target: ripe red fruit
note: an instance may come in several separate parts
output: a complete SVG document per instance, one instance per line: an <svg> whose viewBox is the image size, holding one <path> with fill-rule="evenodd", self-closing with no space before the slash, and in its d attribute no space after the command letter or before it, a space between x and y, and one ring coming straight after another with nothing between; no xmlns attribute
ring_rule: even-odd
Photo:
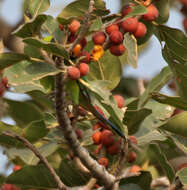
<svg viewBox="0 0 187 190"><path fill-rule="evenodd" d="M144 15L143 16L144 20L148 21L152 21L156 20L156 19L159 15L158 9L154 6L156 5L150 4L147 8L147 13Z"/></svg>
<svg viewBox="0 0 187 190"><path fill-rule="evenodd" d="M91 62L90 61L90 54L88 52L84 51L82 51L80 55L80 57L84 57L80 59L80 62L87 63Z"/></svg>
<svg viewBox="0 0 187 190"><path fill-rule="evenodd" d="M80 27L80 22L77 20L73 20L68 27L70 32L73 34L75 34L78 30Z"/></svg>
<svg viewBox="0 0 187 190"><path fill-rule="evenodd" d="M92 139L95 145L96 144L97 145L101 143L101 134L103 134L99 131L96 132L92 134Z"/></svg>
<svg viewBox="0 0 187 190"><path fill-rule="evenodd" d="M106 157L101 157L98 159L98 163L101 165L102 165L107 168L108 166L109 161L108 160Z"/></svg>
<svg viewBox="0 0 187 190"><path fill-rule="evenodd" d="M110 26L106 27L105 31L109 34L110 34L114 31L119 31L119 26L116 24L111 24L113 25L108 25Z"/></svg>
<svg viewBox="0 0 187 190"><path fill-rule="evenodd" d="M14 172L21 169L22 167L19 165L14 165L13 170Z"/></svg>
<svg viewBox="0 0 187 190"><path fill-rule="evenodd" d="M147 34L147 29L145 25L141 22L138 22L138 26L136 31L133 33L136 38L140 38L144 36L145 36L146 32Z"/></svg>
<svg viewBox="0 0 187 190"><path fill-rule="evenodd" d="M123 34L119 31L112 31L110 35L109 36L110 41L115 44L118 45L116 44L121 44L123 41Z"/></svg>
<svg viewBox="0 0 187 190"><path fill-rule="evenodd" d="M7 89L8 87L8 78L7 77L3 77L2 79L2 83Z"/></svg>
<svg viewBox="0 0 187 190"><path fill-rule="evenodd" d="M102 131L101 136L101 143L105 146L107 147L115 143L113 142L115 141L114 138L114 134L109 130L105 129L106 130Z"/></svg>
<svg viewBox="0 0 187 190"><path fill-rule="evenodd" d="M84 38L80 40L80 43L83 49L87 44L87 42L86 38Z"/></svg>
<svg viewBox="0 0 187 190"><path fill-rule="evenodd" d="M16 187L12 184L5 184L0 188L3 190L14 190L15 188Z"/></svg>
<svg viewBox="0 0 187 190"><path fill-rule="evenodd" d="M121 95L117 94L113 96L118 106L118 108L120 108L124 107L125 102L123 97Z"/></svg>
<svg viewBox="0 0 187 190"><path fill-rule="evenodd" d="M94 34L92 39L94 43L94 44L98 45L102 45L105 41L106 40L106 36L104 32L97 32L95 33Z"/></svg>
<svg viewBox="0 0 187 190"><path fill-rule="evenodd" d="M141 167L137 165L133 165L129 171L131 173L136 173L141 171L143 169L139 168Z"/></svg>
<svg viewBox="0 0 187 190"><path fill-rule="evenodd" d="M64 28L62 24L59 24L59 28L62 32L64 29Z"/></svg>
<svg viewBox="0 0 187 190"><path fill-rule="evenodd" d="M76 80L80 78L80 72L78 68L71 66L68 68L68 76L72 79Z"/></svg>
<svg viewBox="0 0 187 190"><path fill-rule="evenodd" d="M125 32L130 32L131 33L135 32L138 26L138 22L137 18L127 18L126 20L121 23L121 25L120 25Z"/></svg>
<svg viewBox="0 0 187 190"><path fill-rule="evenodd" d="M118 44L120 45L112 45L110 48L110 53L116 56L120 56L124 54L122 53L124 53L126 49L123 44Z"/></svg>
<svg viewBox="0 0 187 190"><path fill-rule="evenodd" d="M129 139L131 143L136 144L138 143L136 136L129 136Z"/></svg>
<svg viewBox="0 0 187 190"><path fill-rule="evenodd" d="M89 72L89 65L85 63L80 63L79 66L80 76L86 76Z"/></svg>
<svg viewBox="0 0 187 190"><path fill-rule="evenodd" d="M99 106L95 105L94 108L104 117L105 117L104 113Z"/></svg>
<svg viewBox="0 0 187 190"><path fill-rule="evenodd" d="M183 168L187 167L187 163L184 163L180 165L177 169L177 171L182 169Z"/></svg>
<svg viewBox="0 0 187 190"><path fill-rule="evenodd" d="M183 22L183 26L186 32L187 30L187 18L184 18Z"/></svg>
<svg viewBox="0 0 187 190"><path fill-rule="evenodd" d="M115 143L108 147L107 149L107 153L111 155L115 155L119 153L120 151L120 143L119 142L115 142Z"/></svg>
<svg viewBox="0 0 187 190"><path fill-rule="evenodd" d="M94 130L101 128L100 122L98 122L94 124L92 128Z"/></svg>
<svg viewBox="0 0 187 190"><path fill-rule="evenodd" d="M134 152L129 152L126 159L127 159L127 162L132 163L136 161L136 153Z"/></svg>
<svg viewBox="0 0 187 190"><path fill-rule="evenodd" d="M132 6L136 6L133 4L128 4L130 5L126 5L122 8L121 13L123 17L124 17L132 11Z"/></svg>

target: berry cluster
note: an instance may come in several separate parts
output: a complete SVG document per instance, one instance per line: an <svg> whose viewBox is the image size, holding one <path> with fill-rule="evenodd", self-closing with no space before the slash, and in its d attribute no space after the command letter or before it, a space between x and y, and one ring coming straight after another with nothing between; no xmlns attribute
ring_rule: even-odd
<svg viewBox="0 0 187 190"><path fill-rule="evenodd" d="M185 17L183 21L183 26L186 32L187 30L187 0L179 0L182 5L181 11Z"/></svg>

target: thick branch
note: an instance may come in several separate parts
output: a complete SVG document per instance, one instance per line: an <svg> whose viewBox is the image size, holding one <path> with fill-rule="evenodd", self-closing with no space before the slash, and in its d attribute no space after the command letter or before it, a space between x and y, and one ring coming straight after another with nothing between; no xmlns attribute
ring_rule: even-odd
<svg viewBox="0 0 187 190"><path fill-rule="evenodd" d="M68 190L69 188L64 184L62 182L58 175L57 175L55 171L50 165L46 158L41 155L40 153L29 141L22 137L16 134L9 132L3 132L3 135L11 137L16 139L24 143L24 145L34 153L40 160L48 169L50 173L53 177L57 185L60 190Z"/></svg>
<svg viewBox="0 0 187 190"><path fill-rule="evenodd" d="M67 110L66 103L65 81L63 72L61 73L56 76L56 88L55 86L56 92L56 100L55 98L56 104L56 109L57 119L64 136L75 155L79 157L81 161L91 172L96 179L100 180L103 185L107 188L109 188L113 186L115 179L115 177L107 172L107 170L91 157L87 150L81 146L73 129L71 125L70 119L68 117L66 111ZM57 62L56 60L57 66L57 68L62 69L63 69L63 65L59 59Z"/></svg>

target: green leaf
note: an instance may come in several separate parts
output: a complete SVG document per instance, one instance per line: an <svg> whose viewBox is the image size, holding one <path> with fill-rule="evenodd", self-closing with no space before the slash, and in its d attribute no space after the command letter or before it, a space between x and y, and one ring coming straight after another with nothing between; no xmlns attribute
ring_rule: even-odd
<svg viewBox="0 0 187 190"><path fill-rule="evenodd" d="M142 136L138 137L138 145L140 146L144 146L151 143L151 142L156 141L165 141L167 139L166 136L157 130L153 130L155 131L152 131Z"/></svg>
<svg viewBox="0 0 187 190"><path fill-rule="evenodd" d="M160 127L160 128L165 130L176 134L184 137L187 137L187 111L185 111L172 117L165 123Z"/></svg>
<svg viewBox="0 0 187 190"><path fill-rule="evenodd" d="M150 190L150 186L152 179L150 172L143 172L143 170L139 176L128 177L120 180L120 187L121 185L130 184L135 184L137 185L143 189Z"/></svg>
<svg viewBox="0 0 187 190"><path fill-rule="evenodd" d="M41 26L45 21L47 18L47 16L45 15L38 15L34 20L30 20L32 21L25 23L27 24L22 25L16 30L13 32L13 34L22 38L31 37L36 35L40 33Z"/></svg>
<svg viewBox="0 0 187 190"><path fill-rule="evenodd" d="M129 134L133 134L133 133L137 132L138 129L141 123L146 117L152 113L152 111L151 110L146 108L141 108L143 109L135 110L127 110L125 113L124 119L123 120L124 124L128 126L128 128Z"/></svg>
<svg viewBox="0 0 187 190"><path fill-rule="evenodd" d="M187 101L186 101L180 97L179 96L175 96L173 97L162 94L161 93L153 92L152 94L151 92L152 99L153 99L163 104L167 104L183 110L187 111Z"/></svg>
<svg viewBox="0 0 187 190"><path fill-rule="evenodd" d="M30 124L25 128L24 129L23 133L24 137L30 141L31 142L35 142L42 138L46 136L49 131L50 130L46 128L44 121L35 121L37 122L33 122Z"/></svg>
<svg viewBox="0 0 187 190"><path fill-rule="evenodd" d="M58 17L60 17L66 19L71 19L69 18L84 16L84 14L88 11L89 5L90 0L83 0L85 1L79 0L77 0L67 5L62 11L59 15ZM95 0L95 3L94 8L96 8L97 9L93 12L95 13L100 15L100 16L108 14L109 12L105 7L105 2L101 0Z"/></svg>
<svg viewBox="0 0 187 190"><path fill-rule="evenodd" d="M24 186L26 188L41 188L39 189L57 188L56 182L54 180L49 171L45 166L41 165L36 165L38 166L25 166L21 169L13 173L7 177L6 182L6 183L13 184L20 186Z"/></svg>
<svg viewBox="0 0 187 190"><path fill-rule="evenodd" d="M6 153L9 159L13 160L17 158L20 158L25 164L32 165L37 165L39 162L40 161L38 157L36 157L34 153L30 150L26 148L22 149L12 148L10 148L6 150ZM50 143L42 145L38 150L41 154L43 157L47 157L54 153L57 149L59 147L57 143L51 143L50 141Z"/></svg>
<svg viewBox="0 0 187 190"><path fill-rule="evenodd" d="M43 29L49 33L55 40L57 42L61 43L62 41L62 37L64 33L64 32L59 29L59 24L52 16L48 15L47 18L47 20L43 23L42 28Z"/></svg>
<svg viewBox="0 0 187 190"><path fill-rule="evenodd" d="M169 0L163 0L161 1L155 1L154 3L156 6L159 12L159 16L156 20L157 23L162 24L166 22L167 22L167 21L169 17L170 5Z"/></svg>
<svg viewBox="0 0 187 190"><path fill-rule="evenodd" d="M176 175L177 176L178 176L181 182L184 186L187 186L187 168L183 168L177 172Z"/></svg>
<svg viewBox="0 0 187 190"><path fill-rule="evenodd" d="M151 144L150 147L154 152L156 156L156 158L160 164L160 165L163 169L165 173L170 181L172 183L175 178L175 175L174 170L169 163L164 153L157 144Z"/></svg>
<svg viewBox="0 0 187 190"><path fill-rule="evenodd" d="M131 17L135 16L139 16L147 13L147 8L145 6L139 5L138 6L134 6L134 8L132 5L132 10L129 14L124 17L125 19Z"/></svg>
<svg viewBox="0 0 187 190"><path fill-rule="evenodd" d="M27 38L23 40L25 43L29 44L38 48L41 48L45 50L50 53L54 54L55 55L64 57L65 59L69 59L69 55L65 48L62 45L50 42L46 42L42 40L35 38Z"/></svg>
<svg viewBox="0 0 187 190"><path fill-rule="evenodd" d="M33 46L29 44L25 44L24 49L24 53L30 57L35 58L42 60L44 58L41 56L40 49Z"/></svg>
<svg viewBox="0 0 187 190"><path fill-rule="evenodd" d="M132 183L132 185L130 182L129 184L121 185L119 186L119 190L142 190L142 188L141 188L137 185Z"/></svg>
<svg viewBox="0 0 187 190"><path fill-rule="evenodd" d="M171 79L172 75L172 73L169 67L164 67L166 68L163 68L161 72L153 78L142 95L141 96L139 100L138 107L143 107L150 97L150 93L154 92L155 91L160 91L161 88Z"/></svg>
<svg viewBox="0 0 187 190"><path fill-rule="evenodd" d="M71 161L69 161L66 159L64 159L61 163L59 170L59 175L63 182L68 186L78 186L85 185L88 181L90 177L90 176L87 175L80 172L80 170L79 170L73 165Z"/></svg>
<svg viewBox="0 0 187 190"><path fill-rule="evenodd" d="M22 102L5 99L8 104L8 114L15 120L18 125L18 126L23 128L27 126L29 124L34 121L38 121L43 119L43 114L39 108L33 104L29 102Z"/></svg>
<svg viewBox="0 0 187 190"><path fill-rule="evenodd" d="M29 57L27 55L16 53L1 53L0 56L0 70L5 69L5 68L18 63L19 62L26 60L29 60Z"/></svg>
<svg viewBox="0 0 187 190"><path fill-rule="evenodd" d="M91 32L100 30L103 24L101 18L102 17L99 17L95 20L94 21L90 27L89 28L90 33Z"/></svg>
<svg viewBox="0 0 187 190"><path fill-rule="evenodd" d="M24 61L12 66L5 70L5 74L8 78L9 83L14 86L23 85L29 83L33 82L32 81L40 79L46 76L52 75L56 75L60 71L53 66L49 64L44 62L45 63L35 62Z"/></svg>
<svg viewBox="0 0 187 190"><path fill-rule="evenodd" d="M70 80L66 83L66 87L68 94L71 98L74 104L79 104L79 90L80 92L79 87L76 81L74 80Z"/></svg>
<svg viewBox="0 0 187 190"><path fill-rule="evenodd" d="M27 13L31 14L34 19L37 15L38 15L44 12L48 9L50 5L50 1L48 0L25 0L24 3L24 11L27 15Z"/></svg>
<svg viewBox="0 0 187 190"><path fill-rule="evenodd" d="M136 38L132 35L131 35L128 33L127 32L124 36L124 43L123 41L125 48L126 46L127 54L127 64L131 65L133 68L137 68L138 54L137 47L137 43ZM122 64L124 60L122 59L125 57L121 56L119 58L121 62Z"/></svg>
<svg viewBox="0 0 187 190"><path fill-rule="evenodd" d="M118 57L115 56L111 54L110 53L109 51L105 51L104 56L98 61L100 62L92 62L90 65L90 70L88 75L88 79L91 80L103 80L110 81L109 86L108 84L108 89L112 90L113 89L117 86L120 81L121 76L122 72L121 64L118 58Z"/></svg>

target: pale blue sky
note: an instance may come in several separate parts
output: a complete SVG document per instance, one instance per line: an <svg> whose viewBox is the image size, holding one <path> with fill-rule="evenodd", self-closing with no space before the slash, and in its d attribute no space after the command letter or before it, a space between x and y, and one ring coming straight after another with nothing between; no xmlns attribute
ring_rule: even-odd
<svg viewBox="0 0 187 190"><path fill-rule="evenodd" d="M138 64L138 68L136 69L129 67L124 71L124 75L129 76L137 76L141 78L141 77L149 79L152 77L162 69L162 67L166 66L166 64L161 55L161 50L160 45L156 38L152 36L151 43L152 43L146 51L146 52L139 56ZM4 2L1 8L0 9L0 16L3 16L8 23L12 25L16 24L22 16L22 6L23 0L4 0ZM172 27L181 28L182 28L182 15L175 10L171 10L170 18L167 24ZM62 10L62 4L66 5L73 0L51 0L52 8L48 11L46 12L49 14L53 14L53 16L57 16L60 10ZM113 14L119 10L119 5L118 0L106 0L107 8L109 8ZM0 173L4 171L4 166L6 161L6 157L2 155L2 151L0 149ZM20 100L20 96L14 96L14 98L18 97ZM11 168L7 173L7 174L11 172ZM168 92L167 89L166 92ZM55 9L55 14L54 12Z"/></svg>

